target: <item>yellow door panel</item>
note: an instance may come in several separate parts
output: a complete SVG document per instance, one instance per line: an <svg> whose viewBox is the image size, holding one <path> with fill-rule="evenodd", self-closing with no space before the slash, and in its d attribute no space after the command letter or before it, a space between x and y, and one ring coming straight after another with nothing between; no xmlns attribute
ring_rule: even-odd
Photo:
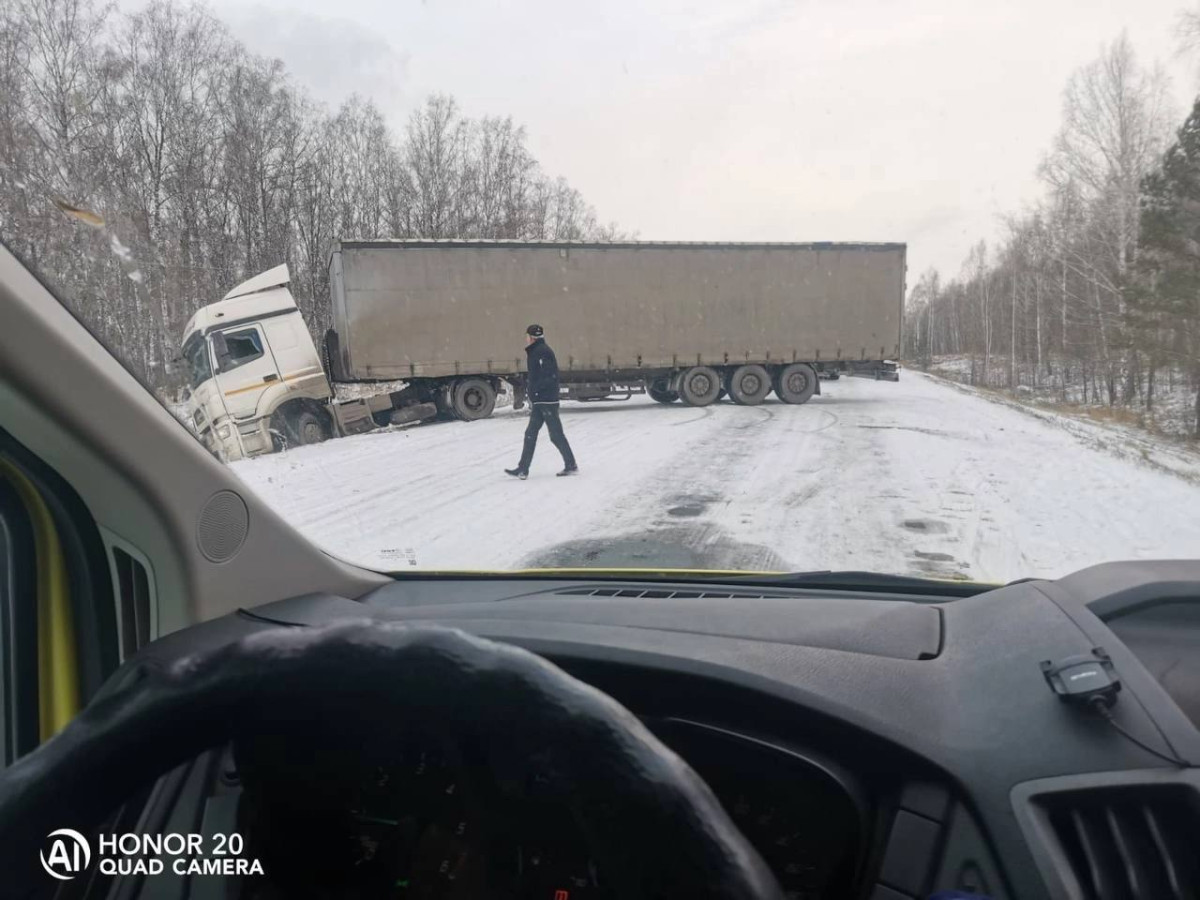
<svg viewBox="0 0 1200 900"><path fill-rule="evenodd" d="M20 471L0 458L0 476L12 483L25 505L33 525L37 559L37 584L39 685L40 736L43 741L60 731L80 709L79 677L73 614L70 601L69 578L62 548L52 514L40 495Z"/></svg>

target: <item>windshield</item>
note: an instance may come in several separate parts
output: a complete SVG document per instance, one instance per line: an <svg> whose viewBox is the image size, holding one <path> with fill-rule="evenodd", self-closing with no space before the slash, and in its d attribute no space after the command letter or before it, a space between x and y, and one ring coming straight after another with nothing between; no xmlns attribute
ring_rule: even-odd
<svg viewBox="0 0 1200 900"><path fill-rule="evenodd" d="M196 335L187 341L183 348L183 356L188 368L188 385L193 388L212 377L212 371L207 344L203 337Z"/></svg>
<svg viewBox="0 0 1200 900"><path fill-rule="evenodd" d="M1200 273L1194 247L1200 228L1200 9L1181 1L978 5L947 2L534 4L520 16L487 4L227 3L0 0L0 237L243 484L328 553L385 572L583 568L776 572L838 569L981 583L1059 575L1102 560L1196 556L1200 538Z"/></svg>

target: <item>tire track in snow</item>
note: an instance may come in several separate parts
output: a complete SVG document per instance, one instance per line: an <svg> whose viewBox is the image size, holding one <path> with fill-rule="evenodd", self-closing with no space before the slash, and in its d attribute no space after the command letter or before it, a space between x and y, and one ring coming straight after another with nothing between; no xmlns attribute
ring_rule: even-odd
<svg viewBox="0 0 1200 900"><path fill-rule="evenodd" d="M699 408L700 415L688 419L683 421L672 423L675 427L693 424L711 418L713 414L713 410L712 406Z"/></svg>
<svg viewBox="0 0 1200 900"><path fill-rule="evenodd" d="M714 430L662 464L647 481L647 489L627 498L590 525L596 545L619 544L627 552L636 552L636 547L625 547L628 534L638 535L641 541L677 544L686 558L698 556L728 560L720 565L751 569L780 568L787 565L767 546L749 544L731 538L717 521L725 518L732 500L727 493L728 485L738 485L742 468L753 464L764 432L776 419L774 410L720 403L704 408L705 419L715 418ZM524 560L530 565L585 563L596 548L578 547L567 541L565 546L536 551ZM664 545L660 552L672 552Z"/></svg>

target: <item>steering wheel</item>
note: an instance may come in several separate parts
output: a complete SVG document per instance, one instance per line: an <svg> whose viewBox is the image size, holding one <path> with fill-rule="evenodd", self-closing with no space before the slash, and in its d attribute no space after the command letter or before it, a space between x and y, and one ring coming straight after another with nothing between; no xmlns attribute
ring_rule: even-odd
<svg viewBox="0 0 1200 900"><path fill-rule="evenodd" d="M618 896L633 898L737 898L741 900L782 900L782 892L766 864L733 823L703 780L616 701L532 653L446 628L375 622L354 622L318 628L280 628L255 634L216 650L185 658L93 703L55 737L0 775L0 847L4 848L6 886L46 884L38 852L49 832L66 826L84 832L96 827L137 789L209 748L266 733L270 723L289 719L315 730L336 726L314 719L313 710L336 704L352 715L360 711L376 720L431 723L450 738L500 742L531 757L551 743L562 748L567 770L549 786L551 798L572 808L602 870Z"/></svg>

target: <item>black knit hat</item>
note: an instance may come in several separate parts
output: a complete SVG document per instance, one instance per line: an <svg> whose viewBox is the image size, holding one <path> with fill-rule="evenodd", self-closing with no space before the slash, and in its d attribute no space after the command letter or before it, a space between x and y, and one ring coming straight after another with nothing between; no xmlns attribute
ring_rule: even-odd
<svg viewBox="0 0 1200 900"><path fill-rule="evenodd" d="M527 327L526 332L529 335L535 338L540 338L544 336L544 330L542 326L537 324L532 324Z"/></svg>

